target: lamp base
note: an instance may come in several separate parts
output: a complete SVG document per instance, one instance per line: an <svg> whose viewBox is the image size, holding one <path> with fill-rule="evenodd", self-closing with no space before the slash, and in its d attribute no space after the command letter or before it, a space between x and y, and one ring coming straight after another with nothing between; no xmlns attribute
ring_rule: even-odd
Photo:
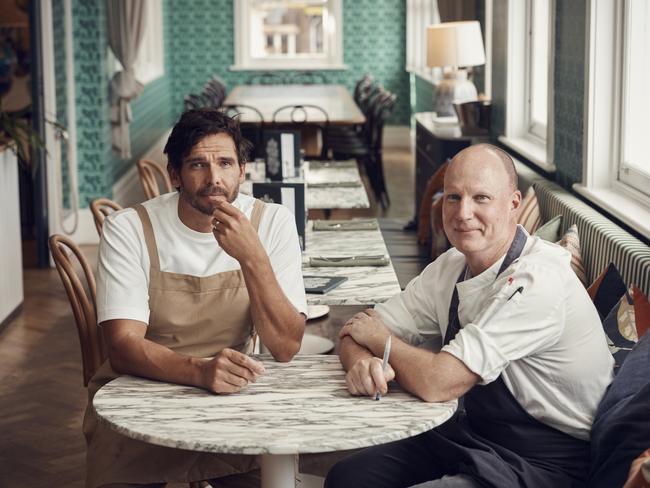
<svg viewBox="0 0 650 488"><path fill-rule="evenodd" d="M444 78L436 88L434 99L434 110L438 116L455 116L455 112L453 107L453 103L462 103L477 100L477 91L475 85L468 79L466 70L458 69L444 74Z"/></svg>

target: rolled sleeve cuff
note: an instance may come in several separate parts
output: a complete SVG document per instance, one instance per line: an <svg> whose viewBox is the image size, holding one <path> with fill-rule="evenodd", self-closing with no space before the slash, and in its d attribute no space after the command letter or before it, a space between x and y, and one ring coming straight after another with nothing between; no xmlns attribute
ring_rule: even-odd
<svg viewBox="0 0 650 488"><path fill-rule="evenodd" d="M488 384L497 379L503 370L508 366L509 362L508 358L504 356L489 335L484 332L474 324L467 324L462 330L457 333L455 338L448 344L442 348L442 351L449 353L464 363L468 369L480 376L482 380L479 384Z"/></svg>
<svg viewBox="0 0 650 488"><path fill-rule="evenodd" d="M131 308L111 308L98 311L98 324L110 320L124 319L129 320L133 320L149 324L149 310L143 310Z"/></svg>

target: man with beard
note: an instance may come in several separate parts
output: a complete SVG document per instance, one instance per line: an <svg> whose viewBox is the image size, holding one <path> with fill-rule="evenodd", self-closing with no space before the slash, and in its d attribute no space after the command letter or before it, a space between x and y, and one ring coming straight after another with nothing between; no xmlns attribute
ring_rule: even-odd
<svg viewBox="0 0 650 488"><path fill-rule="evenodd" d="M256 335L277 361L289 361L298 352L305 325L306 301L301 272L301 255L294 217L286 207L262 202L238 193L239 185L244 181L248 142L242 138L237 121L214 109L201 109L185 112L173 129L165 148L171 180L177 190L108 216L104 224L98 265L97 314L109 358L89 383L90 400L101 386L122 373L168 382L197 386L218 394L236 393L265 372L262 364L249 357ZM123 437L98 423L89 406L83 423L88 444L87 486L162 486L168 481L213 479L213 486L259 486L259 473L253 457L200 453L155 446Z"/></svg>

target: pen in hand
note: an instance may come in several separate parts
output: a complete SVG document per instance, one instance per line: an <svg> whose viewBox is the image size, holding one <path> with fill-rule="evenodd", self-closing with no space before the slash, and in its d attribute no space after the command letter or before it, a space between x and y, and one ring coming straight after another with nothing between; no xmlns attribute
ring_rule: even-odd
<svg viewBox="0 0 650 488"><path fill-rule="evenodd" d="M388 364L391 346L391 336L389 335L386 341L383 355L382 364L382 371L386 371ZM380 391L379 393L378 389L375 395L375 401L376 401L380 400L381 396Z"/></svg>

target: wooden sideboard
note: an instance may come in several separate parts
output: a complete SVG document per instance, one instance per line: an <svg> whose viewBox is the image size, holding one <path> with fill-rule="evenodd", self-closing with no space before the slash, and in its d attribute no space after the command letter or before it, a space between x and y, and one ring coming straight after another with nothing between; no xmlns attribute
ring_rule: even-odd
<svg viewBox="0 0 650 488"><path fill-rule="evenodd" d="M431 177L446 160L453 157L456 153L481 139L487 140L487 138L473 135L463 135L459 126L440 126L434 123L432 112L415 113L416 125L416 164L415 187L415 220L417 224L419 208L427 183Z"/></svg>

